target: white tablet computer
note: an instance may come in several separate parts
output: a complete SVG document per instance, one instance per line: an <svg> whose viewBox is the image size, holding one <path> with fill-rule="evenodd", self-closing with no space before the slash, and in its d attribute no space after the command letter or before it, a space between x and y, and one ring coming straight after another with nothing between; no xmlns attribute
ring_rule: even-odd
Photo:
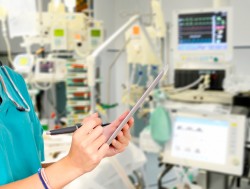
<svg viewBox="0 0 250 189"><path fill-rule="evenodd" d="M128 121L141 106L150 93L155 87L159 82L163 76L165 71L164 68L158 75L153 82L152 82L148 88L137 102L130 111L129 113L120 124L108 140L107 143L108 144L110 145L112 143L113 139L115 139L118 134L122 129L124 126Z"/></svg>

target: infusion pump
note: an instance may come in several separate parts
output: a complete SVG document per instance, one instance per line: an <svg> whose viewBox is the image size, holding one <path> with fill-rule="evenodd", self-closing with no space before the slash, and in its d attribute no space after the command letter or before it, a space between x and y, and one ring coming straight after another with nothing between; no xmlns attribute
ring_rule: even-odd
<svg viewBox="0 0 250 189"><path fill-rule="evenodd" d="M50 45L52 51L75 51L87 54L98 46L102 43L104 39L104 35L103 24L102 22L97 20L91 19L83 13L74 13L60 12L56 13L52 12L43 12L40 17L41 21L37 20L37 30L40 31L39 36L29 36L24 38L24 43L21 45L29 47L34 44L45 45Z"/></svg>

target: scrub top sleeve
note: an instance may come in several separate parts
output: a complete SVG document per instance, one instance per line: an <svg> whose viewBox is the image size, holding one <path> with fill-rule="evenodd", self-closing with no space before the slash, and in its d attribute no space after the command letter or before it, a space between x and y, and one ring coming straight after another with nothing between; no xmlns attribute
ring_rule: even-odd
<svg viewBox="0 0 250 189"><path fill-rule="evenodd" d="M33 124L36 128L33 129L38 129L36 139L38 149L40 152L40 157L41 161L43 161L45 160L44 149L43 132L43 130L40 121L35 112L33 103L30 96L28 92L27 86L23 78L19 73L18 76L18 81L22 83L19 84L23 86L22 88L21 86L22 91L20 91L24 97L28 104L30 108L30 113L29 111L30 116L32 119Z"/></svg>

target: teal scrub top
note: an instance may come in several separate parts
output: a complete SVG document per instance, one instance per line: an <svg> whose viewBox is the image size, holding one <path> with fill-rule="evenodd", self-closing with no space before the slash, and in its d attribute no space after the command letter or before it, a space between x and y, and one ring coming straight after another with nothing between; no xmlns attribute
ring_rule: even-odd
<svg viewBox="0 0 250 189"><path fill-rule="evenodd" d="M4 185L30 176L36 173L41 166L41 163L44 159L44 145L42 135L42 128L40 124L39 120L35 113L32 102L27 90L26 85L21 75L18 74L9 68L5 66L11 78L16 86L19 90L23 97L27 102L30 107L30 112L21 111L17 110L13 102L10 100L5 92L0 81L0 95L2 99L2 102L0 106L0 185ZM2 68L0 68L0 74L6 86L9 93L15 101L22 106L26 107L12 86L10 81L6 75Z"/></svg>

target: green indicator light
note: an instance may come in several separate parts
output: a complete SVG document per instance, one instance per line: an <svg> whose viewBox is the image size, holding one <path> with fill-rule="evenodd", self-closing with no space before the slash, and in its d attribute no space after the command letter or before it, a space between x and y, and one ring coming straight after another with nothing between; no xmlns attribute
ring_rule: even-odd
<svg viewBox="0 0 250 189"><path fill-rule="evenodd" d="M64 35L64 30L62 29L55 29L54 32L54 36L57 37L63 37Z"/></svg>
<svg viewBox="0 0 250 189"><path fill-rule="evenodd" d="M92 31L91 29L91 36L94 37L100 37L101 35L101 31L97 29L93 29Z"/></svg>

